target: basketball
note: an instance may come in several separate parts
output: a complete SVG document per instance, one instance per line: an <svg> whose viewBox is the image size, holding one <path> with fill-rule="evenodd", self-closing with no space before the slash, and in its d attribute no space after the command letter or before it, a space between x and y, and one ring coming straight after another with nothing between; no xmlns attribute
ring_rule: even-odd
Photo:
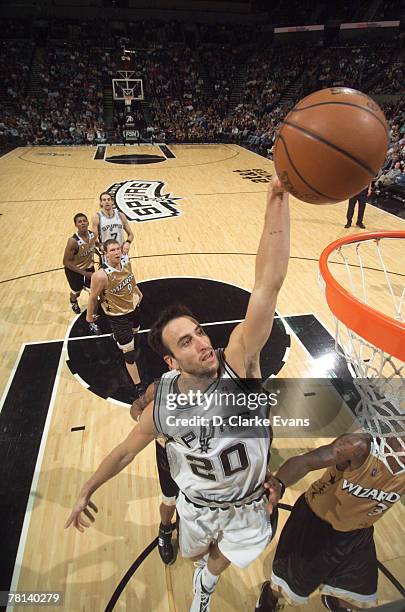
<svg viewBox="0 0 405 612"><path fill-rule="evenodd" d="M335 203L345 200L358 193L368 185L380 169L385 159L389 142L387 122L382 111L376 102L365 94L350 88L340 87L334 87L318 91L302 99L282 121L274 144L274 162L276 171L286 190L300 200L315 204Z"/></svg>

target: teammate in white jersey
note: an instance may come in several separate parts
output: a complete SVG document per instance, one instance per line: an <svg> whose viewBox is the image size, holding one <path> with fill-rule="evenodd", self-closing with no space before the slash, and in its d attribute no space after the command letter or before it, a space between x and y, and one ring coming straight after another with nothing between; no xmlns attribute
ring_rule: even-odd
<svg viewBox="0 0 405 612"><path fill-rule="evenodd" d="M92 230L98 239L97 245L102 251L104 242L111 239L118 241L122 249L123 255L128 254L134 236L127 219L123 213L114 208L112 197L108 192L104 192L99 195L100 206L101 210L96 213L92 218ZM126 234L126 238L124 241L124 231Z"/></svg>
<svg viewBox="0 0 405 612"><path fill-rule="evenodd" d="M90 497L100 486L130 463L140 451L159 435L173 435L169 443L172 475L181 489L177 506L181 521L180 546L182 555L201 561L194 574L192 612L209 612L210 599L220 575L232 563L244 568L261 554L269 541L272 533L263 485L266 475L269 434L263 427L256 433L247 427L243 436L227 431L229 421L225 421L221 436L214 435L212 416L231 417L232 410L227 414L215 393L228 384L232 394L237 388L246 393L244 379L260 379L260 353L268 339L273 323L277 297L286 275L289 256L289 221L288 196L276 176L269 188L264 226L256 258L255 282L244 321L235 327L224 350L215 351L203 328L189 312L183 309L164 312L150 332L150 345L160 352L171 370L178 370L164 376L156 391L155 402L151 402L143 412L139 423L124 441L107 456L93 475L85 484L65 526L73 525L80 531L89 526L97 509ZM185 407L184 416L199 417L204 410L203 403L181 403L179 394L211 396L214 391L214 414L207 409L208 424L189 421L189 426L179 423L177 431L168 417L179 412L181 406ZM169 409L168 392L175 392L174 410Z"/></svg>

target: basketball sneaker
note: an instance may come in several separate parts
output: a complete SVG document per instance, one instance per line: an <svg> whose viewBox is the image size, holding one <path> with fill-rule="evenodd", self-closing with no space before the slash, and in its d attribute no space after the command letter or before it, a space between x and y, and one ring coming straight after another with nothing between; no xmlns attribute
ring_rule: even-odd
<svg viewBox="0 0 405 612"><path fill-rule="evenodd" d="M79 305L77 301L71 301L70 304L72 309L75 314L80 314L81 312L81 310Z"/></svg>
<svg viewBox="0 0 405 612"><path fill-rule="evenodd" d="M101 333L102 333L100 328L96 323L92 322L90 323L89 324L89 329L92 335L101 335Z"/></svg>
<svg viewBox="0 0 405 612"><path fill-rule="evenodd" d="M174 548L171 540L172 536L172 532L176 525L164 525L161 523L159 528L158 543L158 549L161 559L165 565L171 565L176 561L176 556Z"/></svg>
<svg viewBox="0 0 405 612"><path fill-rule="evenodd" d="M271 588L270 581L265 581L262 585L260 594L255 607L255 612L277 612L283 609L283 605L274 594Z"/></svg>
<svg viewBox="0 0 405 612"><path fill-rule="evenodd" d="M199 562L199 565L196 567L193 578L193 583L194 597L191 605L190 612L210 612L210 602L213 591L208 591L202 583L202 573L206 564Z"/></svg>

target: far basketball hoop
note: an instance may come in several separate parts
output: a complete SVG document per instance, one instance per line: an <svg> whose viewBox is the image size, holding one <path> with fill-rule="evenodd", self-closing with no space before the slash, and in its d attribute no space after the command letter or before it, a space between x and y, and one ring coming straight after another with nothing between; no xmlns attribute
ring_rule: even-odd
<svg viewBox="0 0 405 612"><path fill-rule="evenodd" d="M124 78L116 78L112 79L113 95L114 100L119 101L124 101L127 105L128 101L130 103L134 100L144 100L143 83L142 79L135 79L131 77L135 74L133 71L120 71L119 74Z"/></svg>

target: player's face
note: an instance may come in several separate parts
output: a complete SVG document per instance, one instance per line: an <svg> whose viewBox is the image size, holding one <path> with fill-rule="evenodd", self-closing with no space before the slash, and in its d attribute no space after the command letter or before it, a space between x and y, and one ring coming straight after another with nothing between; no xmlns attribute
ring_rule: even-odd
<svg viewBox="0 0 405 612"><path fill-rule="evenodd" d="M118 267L117 266L120 262L122 254L122 250L120 245L116 243L115 243L108 245L106 254L108 262L108 263L114 267Z"/></svg>
<svg viewBox="0 0 405 612"><path fill-rule="evenodd" d="M89 224L88 219L85 217L79 217L76 219L76 223L75 223L77 228L80 233L84 233L87 232Z"/></svg>
<svg viewBox="0 0 405 612"><path fill-rule="evenodd" d="M164 357L170 367L195 376L214 376L218 368L218 360L209 338L200 324L196 321L187 317L179 317L169 322L163 330L162 338L164 343L171 351L173 356Z"/></svg>
<svg viewBox="0 0 405 612"><path fill-rule="evenodd" d="M112 211L113 207L113 204L111 196L107 194L103 194L101 197L100 201L100 205L103 210L108 213Z"/></svg>

